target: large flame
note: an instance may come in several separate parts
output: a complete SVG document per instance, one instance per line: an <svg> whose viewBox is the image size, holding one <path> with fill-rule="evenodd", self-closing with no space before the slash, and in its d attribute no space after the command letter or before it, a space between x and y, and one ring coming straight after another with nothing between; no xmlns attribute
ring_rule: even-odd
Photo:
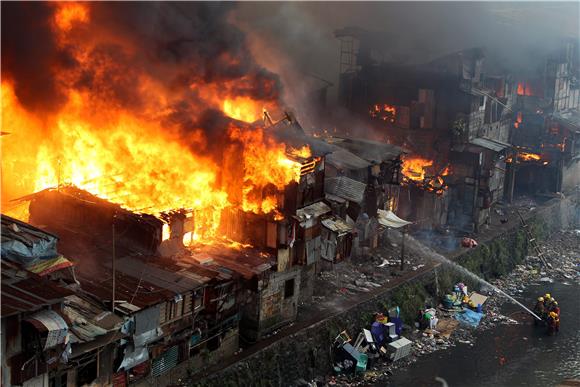
<svg viewBox="0 0 580 387"><path fill-rule="evenodd" d="M442 170L434 171L434 161L418 156L405 156L403 159L402 172L404 177L403 180L404 183L410 183L427 191L431 191L440 194L445 191L447 187L445 184L443 177L449 175L450 171L449 165Z"/></svg>
<svg viewBox="0 0 580 387"><path fill-rule="evenodd" d="M421 157L408 156L403 158L402 172L405 177L411 180L420 181L424 181L426 174L426 170L433 165L433 160L429 160Z"/></svg>
<svg viewBox="0 0 580 387"><path fill-rule="evenodd" d="M118 37L94 34L92 39L78 41L74 30L90 23L90 3L54 3L55 10L51 24L58 44L67 47L77 65L76 70L57 72L54 77L66 92L66 101L56 112L42 113L29 111L16 95L14 81L5 76L2 82L2 132L10 134L2 137L2 191L4 208L7 200L49 187L71 184L132 210L156 214L178 208L190 209L193 213L195 227L191 240L206 242L222 237L218 233L222 209L236 205L244 210L280 216L277 211L279 193L288 183L299 180L301 164L287 156L290 149L266 135L263 129L246 123L259 120L264 108L271 108L276 102L270 99L255 99L247 93L250 82L263 82L266 90L272 86L267 79L252 79L248 76L211 83L201 82L185 86L199 97L207 107L222 111L223 115L238 120L219 121L227 143L233 152L223 151L225 158L235 154L227 170L211 152L214 145L206 133L206 128L191 128L185 133L178 120L174 120L177 98L171 89L144 71L133 77L139 81L134 85L141 101L130 108L116 104L113 85L123 79L109 79L119 71L108 71L119 64L106 55L95 57L96 46L115 41L117 49L127 55L137 49ZM93 88L76 87L85 72L92 74ZM233 186L240 186L241 198L237 196ZM195 116L195 106L185 111ZM244 90L242 94L236 96L236 90ZM140 69L127 67L132 72Z"/></svg>

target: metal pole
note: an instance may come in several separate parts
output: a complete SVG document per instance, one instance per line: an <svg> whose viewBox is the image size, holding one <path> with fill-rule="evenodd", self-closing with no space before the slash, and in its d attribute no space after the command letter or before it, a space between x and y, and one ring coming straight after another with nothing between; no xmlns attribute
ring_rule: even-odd
<svg viewBox="0 0 580 387"><path fill-rule="evenodd" d="M407 230L407 226L404 226L403 229L402 234L401 253L401 257L400 270L403 271L404 269L404 263L405 245L405 235Z"/></svg>
<svg viewBox="0 0 580 387"><path fill-rule="evenodd" d="M113 216L112 231L112 301L111 310L114 314L115 306L115 300L116 280L116 273L115 240L116 237L115 232L115 215Z"/></svg>

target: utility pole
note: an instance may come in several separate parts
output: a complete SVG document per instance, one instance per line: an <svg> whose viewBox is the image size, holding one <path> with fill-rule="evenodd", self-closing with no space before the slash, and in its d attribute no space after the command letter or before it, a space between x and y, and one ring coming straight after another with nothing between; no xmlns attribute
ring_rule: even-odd
<svg viewBox="0 0 580 387"><path fill-rule="evenodd" d="M115 301L116 281L116 260L115 253L116 255L115 248L115 241L116 237L115 228L116 212L113 216L112 227L112 301L111 310L114 314L115 306Z"/></svg>
<svg viewBox="0 0 580 387"><path fill-rule="evenodd" d="M407 226L403 226L402 234L401 251L401 257L400 270L402 271L404 270L405 262L405 257L404 259L405 251L405 237L407 230Z"/></svg>

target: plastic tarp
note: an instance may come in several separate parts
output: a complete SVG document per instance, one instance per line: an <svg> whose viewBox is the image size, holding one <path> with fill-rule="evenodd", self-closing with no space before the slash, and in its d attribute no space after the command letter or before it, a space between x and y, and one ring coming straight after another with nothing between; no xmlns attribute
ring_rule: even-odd
<svg viewBox="0 0 580 387"><path fill-rule="evenodd" d="M483 317L483 313L478 313L469 309L465 309L461 312L457 312L454 316L460 323L476 328L479 324L482 317Z"/></svg>
<svg viewBox="0 0 580 387"><path fill-rule="evenodd" d="M390 210L384 210L378 209L378 221L382 226L394 228L399 228L407 225L413 223L400 218Z"/></svg>
<svg viewBox="0 0 580 387"><path fill-rule="evenodd" d="M123 369L128 370L148 360L149 360L149 353L146 347L138 347L133 350L127 348L125 351L125 355L121 364L117 370Z"/></svg>
<svg viewBox="0 0 580 387"><path fill-rule="evenodd" d="M25 266L31 265L40 259L50 259L59 256L56 249L57 241L57 237L53 235L46 233L41 230L19 221L3 215L2 218L2 242L0 246L2 258L6 258L19 263Z"/></svg>
<svg viewBox="0 0 580 387"><path fill-rule="evenodd" d="M49 259L44 259L38 260L27 267L27 271L28 270L38 275L43 276L62 269L73 266L73 263L64 257L59 255L58 257Z"/></svg>

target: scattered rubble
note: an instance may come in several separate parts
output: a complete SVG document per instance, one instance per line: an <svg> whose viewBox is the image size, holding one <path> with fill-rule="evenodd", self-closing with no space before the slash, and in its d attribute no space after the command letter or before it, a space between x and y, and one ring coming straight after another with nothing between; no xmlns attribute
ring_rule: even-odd
<svg viewBox="0 0 580 387"><path fill-rule="evenodd" d="M418 329L406 330L404 336L413 341L413 347L410 356L395 362L387 362L381 361L372 365L365 374L330 376L324 383L320 380L310 382L309 386L361 386L387 379L392 375L395 370L406 367L415 362L422 356L459 345L467 345L472 346L476 345L475 329L458 324L448 332L444 332L445 321L453 321L454 311L443 309L441 304L437 310L437 316L440 321L435 329L422 331ZM541 282L550 283L557 281L571 281L580 280L580 230L564 230L551 237L546 243L542 244L542 249L549 258L551 265L540 269L541 265L540 259L535 256L529 256L508 275L490 282L512 296L516 296L522 293L529 284ZM518 321L500 312L501 306L505 303L505 299L490 289L486 289L488 298L485 304L484 315L477 329L482 330L488 330L500 325L507 325L518 324ZM356 286L368 288L369 278L362 274L361 280L354 279ZM381 258L381 264L375 267L388 269L391 264L389 260ZM332 273L323 273L322 276L328 278ZM417 264L416 269L423 266Z"/></svg>

